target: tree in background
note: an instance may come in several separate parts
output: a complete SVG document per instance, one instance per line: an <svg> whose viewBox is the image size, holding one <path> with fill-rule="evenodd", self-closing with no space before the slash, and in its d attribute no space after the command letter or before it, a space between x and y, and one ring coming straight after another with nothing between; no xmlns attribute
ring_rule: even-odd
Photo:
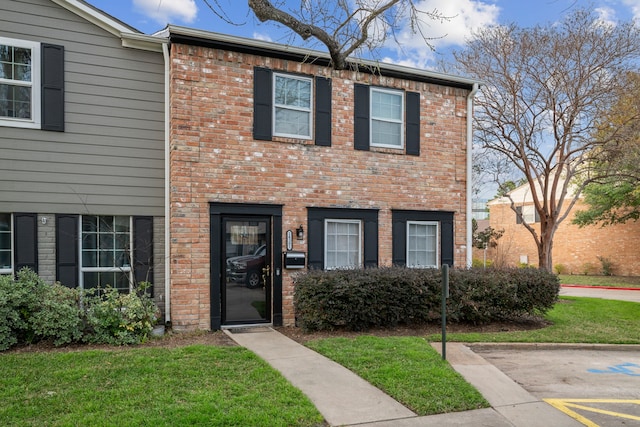
<svg viewBox="0 0 640 427"><path fill-rule="evenodd" d="M474 33L466 47L453 54L463 72L486 83L475 101L476 140L481 146L509 160L526 180L540 221L540 227L522 221L537 245L539 268L551 271L553 238L558 226L566 217L586 185L594 179L598 171L589 172L593 150L610 142L613 134L597 133L599 119L615 102L624 82L624 77L640 54L640 29L630 22L612 25L598 21L592 11L577 9L560 22L531 28L520 28L515 25L483 28ZM576 184L572 180L578 173L587 178ZM511 198L511 209L516 212L516 202Z"/></svg>
<svg viewBox="0 0 640 427"><path fill-rule="evenodd" d="M610 134L610 142L603 146L594 161L594 166L602 177L591 181L584 189L584 198L589 209L576 212L574 223L581 225L600 223L605 226L640 219L640 73L628 73L624 90L618 94L618 99L611 110L600 120L599 133Z"/></svg>
<svg viewBox="0 0 640 427"><path fill-rule="evenodd" d="M398 30L408 27L416 34L421 36L425 41L425 47L433 49L428 37L421 31L421 26L431 20L445 20L450 19L435 9L431 11L420 10L412 0L341 0L321 1L301 0L296 7L289 6L285 0L248 0L249 7L261 22L271 21L283 26L304 40L314 38L326 46L332 61L332 67L339 70L348 68L347 58L362 49L373 51L383 46L389 38L395 38ZM216 0L203 0L218 17L233 23L224 12L224 7Z"/></svg>

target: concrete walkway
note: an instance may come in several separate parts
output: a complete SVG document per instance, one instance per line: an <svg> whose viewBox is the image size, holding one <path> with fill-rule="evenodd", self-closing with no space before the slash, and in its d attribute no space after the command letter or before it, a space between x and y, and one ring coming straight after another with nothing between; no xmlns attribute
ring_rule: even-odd
<svg viewBox="0 0 640 427"><path fill-rule="evenodd" d="M551 426L578 427L582 424L534 397L496 368L464 345L457 343L447 343L447 359L454 369L481 392L492 407L479 410L419 417L413 412L344 367L309 349L268 327L224 330L235 342L253 352L265 360L310 399L331 426L368 426L383 427L438 426L519 427L546 427ZM439 351L442 345L438 343L433 346Z"/></svg>
<svg viewBox="0 0 640 427"><path fill-rule="evenodd" d="M560 296L572 296L598 298L606 299L627 301L640 303L640 288L627 288L621 289L597 287L570 285L562 285L560 291Z"/></svg>

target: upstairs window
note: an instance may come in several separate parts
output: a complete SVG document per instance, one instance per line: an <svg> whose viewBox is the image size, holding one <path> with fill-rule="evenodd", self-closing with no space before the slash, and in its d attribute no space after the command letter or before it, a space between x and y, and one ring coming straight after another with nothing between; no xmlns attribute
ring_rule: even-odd
<svg viewBox="0 0 640 427"><path fill-rule="evenodd" d="M291 138L301 140L313 140L315 145L322 146L331 146L332 114L331 92L332 88L331 79L320 76L310 76L279 72L264 67L254 67L254 92L253 138L257 140L271 141L275 138Z"/></svg>
<svg viewBox="0 0 640 427"><path fill-rule="evenodd" d="M33 127L38 128L40 124L40 47L39 43L0 37L0 123L18 127Z"/></svg>
<svg viewBox="0 0 640 427"><path fill-rule="evenodd" d="M292 76L274 73L273 109L274 107L273 120L274 135L279 136L306 139L311 139L312 119L312 78Z"/></svg>
<svg viewBox="0 0 640 427"><path fill-rule="evenodd" d="M404 148L404 93L401 91L377 88L371 88L370 120L371 138L371 146L394 148Z"/></svg>
<svg viewBox="0 0 640 427"><path fill-rule="evenodd" d="M372 148L391 148L399 151L403 150L406 155L420 156L420 141L421 137L420 122L420 93L388 88L377 87L356 83L354 87L354 149L366 151Z"/></svg>

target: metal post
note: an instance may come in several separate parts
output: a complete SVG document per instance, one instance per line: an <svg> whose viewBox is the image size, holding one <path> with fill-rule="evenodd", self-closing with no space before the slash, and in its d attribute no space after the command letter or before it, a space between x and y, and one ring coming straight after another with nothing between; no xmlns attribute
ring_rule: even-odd
<svg viewBox="0 0 640 427"><path fill-rule="evenodd" d="M442 359L446 361L446 300L449 296L449 266L446 264L442 264L442 293L441 306L442 328L442 335L441 339L442 347Z"/></svg>

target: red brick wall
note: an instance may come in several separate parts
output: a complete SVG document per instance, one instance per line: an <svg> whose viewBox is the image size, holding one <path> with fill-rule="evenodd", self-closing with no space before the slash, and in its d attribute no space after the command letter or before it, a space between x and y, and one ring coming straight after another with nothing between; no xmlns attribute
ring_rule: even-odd
<svg viewBox="0 0 640 427"><path fill-rule="evenodd" d="M172 322L177 329L210 328L209 225L209 202L283 203L283 230L294 229L302 223L307 230L307 207L379 208L379 265L390 265L392 257L391 209L434 210L455 211L454 252L456 265L465 265L466 168L466 90L377 76L349 71L337 71L319 66L199 47L173 44L171 48L171 196L171 276ZM324 76L332 78L332 147L315 146L312 141L278 138L273 141L257 141L252 138L253 111L253 66L261 66L277 70ZM389 149L353 150L353 102L355 82L398 88L421 93L421 156L408 156ZM293 324L292 285L289 271L283 271L283 312L285 324ZM294 240L294 250L307 251L306 242Z"/></svg>
<svg viewBox="0 0 640 427"><path fill-rule="evenodd" d="M594 225L581 228L571 223L575 211L585 208L579 201L572 211L559 226L554 238L554 243L552 256L554 266L561 264L565 270L565 274L601 274L602 265L598 258L599 256L611 260L614 274L631 276L640 275L640 261L638 257L638 245L640 241L640 222L631 222L626 224L604 227ZM529 264L538 265L537 251L532 235L521 225L516 224L515 214L508 205L495 205L490 207L490 217L491 227L498 229L505 229L505 234L499 241L497 252L492 254L493 258L503 256L507 263L513 265L518 263L521 255L528 255ZM539 230L539 223L535 229Z"/></svg>

